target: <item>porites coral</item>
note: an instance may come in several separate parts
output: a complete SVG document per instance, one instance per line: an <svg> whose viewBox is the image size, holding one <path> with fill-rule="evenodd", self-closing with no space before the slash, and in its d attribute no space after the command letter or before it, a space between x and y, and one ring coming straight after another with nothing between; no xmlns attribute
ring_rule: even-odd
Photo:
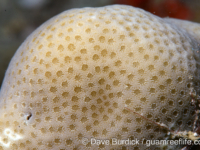
<svg viewBox="0 0 200 150"><path fill-rule="evenodd" d="M195 45L190 36L178 30L177 26L169 24L164 20L140 9L128 6L117 5L93 8L74 9L66 11L54 17L42 25L27 38L17 51L10 63L3 83L0 95L1 101L0 132L1 136L0 149L32 149L36 150L43 149L96 149L100 148L113 149L111 148L120 149L127 145L94 145L90 143L90 138L103 139L109 139L113 138L122 139L152 139L165 138L166 134L156 125L125 109L127 107L158 123L162 123L175 130L191 130L194 117L194 109L190 104L191 97L190 92L194 90L198 91L199 85L197 84L198 78L197 69L199 69L198 63L194 56L192 49ZM139 145L128 145L129 149L138 148L143 149L145 146L141 144ZM89 142L85 144L81 140L86 137Z"/></svg>

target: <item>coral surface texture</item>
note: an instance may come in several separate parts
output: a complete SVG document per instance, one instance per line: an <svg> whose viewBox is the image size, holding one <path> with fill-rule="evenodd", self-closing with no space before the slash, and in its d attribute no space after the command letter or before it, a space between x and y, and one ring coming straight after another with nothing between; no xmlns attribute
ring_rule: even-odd
<svg viewBox="0 0 200 150"><path fill-rule="evenodd" d="M123 5L113 5L95 8L70 9L50 19L38 28L21 44L10 63L5 76L0 94L0 150L82 150L87 149L91 150L102 149L110 150L119 149L139 150L148 149L178 149L178 145L148 144L148 140L165 140L170 139L169 131L193 131L193 124L195 117L195 107L190 103L199 95L199 71L200 63L199 56L200 24L173 19L157 17L141 9Z"/></svg>

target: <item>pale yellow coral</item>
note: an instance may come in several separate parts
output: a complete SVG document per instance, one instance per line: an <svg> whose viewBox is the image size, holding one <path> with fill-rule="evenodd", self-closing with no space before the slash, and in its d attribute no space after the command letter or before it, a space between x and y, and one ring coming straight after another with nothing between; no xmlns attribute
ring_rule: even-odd
<svg viewBox="0 0 200 150"><path fill-rule="evenodd" d="M104 144L98 145L89 143L91 138L109 140L113 138L122 139L164 139L168 135L158 126L125 109L127 107L153 121L164 124L174 130L192 130L194 118L194 107L190 106L191 97L190 92L199 91L198 75L199 63L195 53L192 49L198 48L198 43L193 41L190 35L183 29L179 30L178 26L173 25L162 19L140 9L128 6L114 5L105 7L94 8L73 9L62 13L54 17L42 25L27 38L17 51L10 63L3 83L0 95L1 100L0 105L0 149L16 149L21 150L25 149L36 150L53 149L57 150L72 149L96 149L100 148L109 149L120 149L126 147L130 149L144 149L145 145L120 145ZM84 138L88 138L88 143L82 143Z"/></svg>
<svg viewBox="0 0 200 150"><path fill-rule="evenodd" d="M196 37L196 40L200 41L200 24L198 23L188 21L176 19L169 18L165 18L166 21L172 24L174 24L179 27L180 27L188 32L189 35L190 33L192 37L193 36L195 39Z"/></svg>

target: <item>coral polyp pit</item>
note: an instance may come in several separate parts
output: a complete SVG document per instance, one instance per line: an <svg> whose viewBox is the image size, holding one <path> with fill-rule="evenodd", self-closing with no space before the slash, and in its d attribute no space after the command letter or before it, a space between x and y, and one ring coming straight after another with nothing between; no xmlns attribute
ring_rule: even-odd
<svg viewBox="0 0 200 150"><path fill-rule="evenodd" d="M191 103L191 93L198 95L199 91L199 54L198 35L182 28L168 20L160 18L138 8L122 5L114 5L96 8L85 8L68 10L50 19L38 28L23 42L10 62L0 93L0 150L50 150L113 149L135 149L155 148L159 149L160 145L147 147L144 143L134 145L118 144L95 144L90 142L91 139L106 140L112 141L112 137L118 140L139 140L168 139L167 131L146 119L166 126L172 131L192 131L195 114L195 110ZM141 115L135 114L127 109L131 110ZM86 144L82 139L87 139Z"/></svg>

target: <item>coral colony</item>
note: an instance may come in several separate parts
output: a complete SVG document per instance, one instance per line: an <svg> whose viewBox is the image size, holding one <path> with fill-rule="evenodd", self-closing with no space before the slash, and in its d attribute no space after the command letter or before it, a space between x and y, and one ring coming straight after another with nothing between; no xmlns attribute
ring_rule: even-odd
<svg viewBox="0 0 200 150"><path fill-rule="evenodd" d="M169 140L171 136L167 133L177 134L187 139L187 133L193 133L198 137L194 129L198 129L197 115L194 104L198 106L199 80L199 31L199 24L172 19L164 19L153 15L141 9L123 5L113 5L95 8L70 9L50 19L34 31L20 46L10 63L5 76L0 95L0 150L48 150L117 149L142 150L146 148L155 149L178 149L185 146L180 144L153 144L153 140ZM192 129L194 123L197 127Z"/></svg>

